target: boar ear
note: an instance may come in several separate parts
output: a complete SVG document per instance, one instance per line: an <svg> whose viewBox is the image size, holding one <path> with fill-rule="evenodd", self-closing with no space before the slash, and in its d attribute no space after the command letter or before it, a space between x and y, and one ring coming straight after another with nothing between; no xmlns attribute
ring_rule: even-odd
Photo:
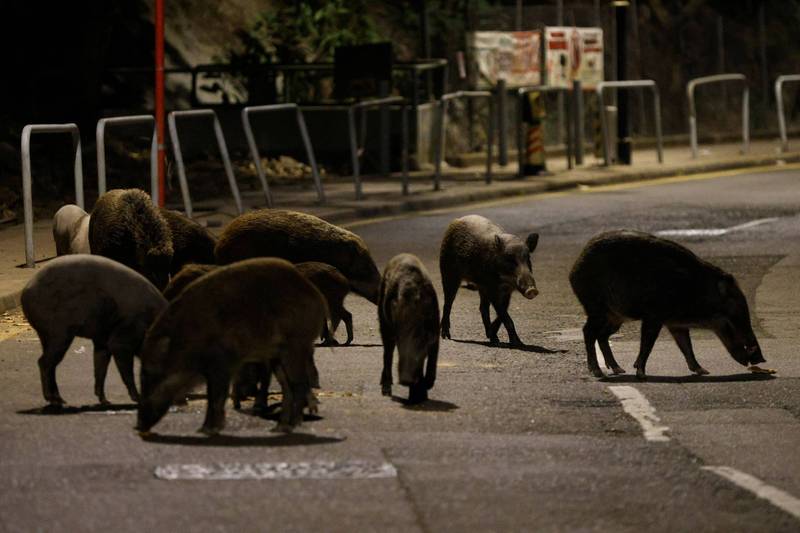
<svg viewBox="0 0 800 533"><path fill-rule="evenodd" d="M498 251L502 251L504 248L504 243L502 239L499 235L495 235L495 246L497 250Z"/></svg>
<svg viewBox="0 0 800 533"><path fill-rule="evenodd" d="M538 245L539 235L538 233L530 233L526 240L526 244L528 248L530 253L533 253L537 246Z"/></svg>

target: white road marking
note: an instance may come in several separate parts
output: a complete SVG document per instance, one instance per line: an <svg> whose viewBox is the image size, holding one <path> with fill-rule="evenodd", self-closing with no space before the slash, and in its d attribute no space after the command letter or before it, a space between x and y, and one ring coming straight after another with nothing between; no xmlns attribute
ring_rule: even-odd
<svg viewBox="0 0 800 533"><path fill-rule="evenodd" d="M619 399L625 412L637 420L642 427L645 439L652 442L666 442L671 439L663 433L669 430L668 426L661 425L660 418L656 415L655 410L642 393L632 386L610 386L609 388L614 395Z"/></svg>
<svg viewBox="0 0 800 533"><path fill-rule="evenodd" d="M753 493L758 497L766 500L775 506L790 514L796 518L800 519L800 500L788 493L782 490L767 484L755 477L731 467L723 466L706 466L702 469L711 471L741 487Z"/></svg>
<svg viewBox="0 0 800 533"><path fill-rule="evenodd" d="M260 463L174 464L156 467L154 474L156 478L166 480L254 480L277 479L368 479L391 478L398 476L393 464L353 460L351 461L335 462L331 461Z"/></svg>
<svg viewBox="0 0 800 533"><path fill-rule="evenodd" d="M777 217L758 219L742 224L726 228L685 229L675 229L659 231L655 234L661 236L684 237L695 237L700 236L715 237L725 235L729 233L746 229L773 222L779 219Z"/></svg>

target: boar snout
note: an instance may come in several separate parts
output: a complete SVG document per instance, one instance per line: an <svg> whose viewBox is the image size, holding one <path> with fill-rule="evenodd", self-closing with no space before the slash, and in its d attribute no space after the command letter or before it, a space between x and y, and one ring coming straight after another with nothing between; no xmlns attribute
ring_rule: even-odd
<svg viewBox="0 0 800 533"><path fill-rule="evenodd" d="M520 276L517 280L517 289L522 295L528 299L532 299L539 295L539 291L532 276L529 274Z"/></svg>

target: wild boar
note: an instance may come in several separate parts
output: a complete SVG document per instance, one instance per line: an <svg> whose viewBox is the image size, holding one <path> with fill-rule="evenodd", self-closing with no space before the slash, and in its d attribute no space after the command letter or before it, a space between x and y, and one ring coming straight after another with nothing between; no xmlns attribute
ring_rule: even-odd
<svg viewBox="0 0 800 533"><path fill-rule="evenodd" d="M439 311L437 295L426 269L417 257L411 254L400 254L391 259L385 268L380 288L378 307L380 330L384 348L384 359L381 380L382 394L391 396L392 378L392 362L395 345L398 349L398 371L400 384L409 387L409 403L417 403L427 400L427 393L435 384L439 344Z"/></svg>
<svg viewBox="0 0 800 533"><path fill-rule="evenodd" d="M309 214L283 210L264 209L240 215L227 226L219 238L215 251L218 264L227 264L249 258L266 256L279 257L295 263L314 261L325 263L337 268L349 281L351 290L376 304L380 274L363 240L355 234Z"/></svg>
<svg viewBox="0 0 800 533"><path fill-rule="evenodd" d="M171 301L175 299L183 290L189 284L202 276L219 268L217 265L209 264L187 264L175 275L171 277L169 284L164 289L162 294L167 300Z"/></svg>
<svg viewBox="0 0 800 533"><path fill-rule="evenodd" d="M87 212L78 206L73 204L67 204L60 208L55 214L53 220L53 226L52 230L58 256L70 254L90 254L88 231L90 218Z"/></svg>
<svg viewBox="0 0 800 533"><path fill-rule="evenodd" d="M275 372L282 389L284 403L277 430L289 432L302 421L302 413L312 381L309 370L313 358L314 340L320 336L327 314L325 302L319 291L288 262L274 258L260 258L239 262L210 272L187 286L168 306L148 331L141 354L141 376L142 398L139 406L137 429L145 434L164 416L173 400L202 379L207 382L208 404L205 421L200 431L209 435L217 434L224 426L224 408L232 378L246 362L259 362L269 365Z"/></svg>
<svg viewBox="0 0 800 533"><path fill-rule="evenodd" d="M590 372L599 378L603 375L596 358L595 341L599 344L607 366L614 374L625 373L615 359L608 340L626 321L642 320L640 352L634 365L639 379L646 379L646 363L662 326L666 326L683 354L690 370L699 375L709 373L695 359L688 328L697 327L713 330L735 360L744 366L765 362L751 325L747 301L733 276L701 258L677 243L638 231L613 231L596 235L587 243L572 269L569 278L574 292L588 316L583 330Z"/></svg>
<svg viewBox="0 0 800 533"><path fill-rule="evenodd" d="M174 276L186 265L191 263L198 264L215 264L214 248L216 244L216 238L202 225L178 212L160 207L159 211L169 226L172 238L173 254L170 269L170 275Z"/></svg>
<svg viewBox="0 0 800 533"><path fill-rule="evenodd" d="M338 344L334 336L340 322L344 320L347 336L345 345L349 345L353 338L353 331L352 314L344 308L343 302L350 290L348 279L334 267L325 263L315 262L304 262L295 265L299 272L318 288L325 298L330 313L331 331L325 326L322 336L323 346L334 346Z"/></svg>
<svg viewBox="0 0 800 533"><path fill-rule="evenodd" d="M44 399L51 404L63 404L56 381L56 369L76 335L91 339L94 345L95 393L101 403L107 403L104 386L109 360L113 357L131 399L138 401L133 370L133 356L138 354L148 327L166 306L166 300L146 278L126 266L107 258L91 255L68 255L54 259L37 272L22 291L21 302L25 316L39 337L43 348L43 354L38 362Z"/></svg>
<svg viewBox="0 0 800 533"><path fill-rule="evenodd" d="M173 251L171 232L167 223L146 193L138 189L119 189L106 192L98 200L92 212L89 227L89 242L92 253L113 259L132 268L146 277L159 289L163 289L168 283Z"/></svg>
<svg viewBox="0 0 800 533"><path fill-rule="evenodd" d="M479 215L470 215L454 220L448 227L442 242L440 254L440 266L444 295L444 303L441 330L442 338L451 338L450 327L450 315L453 302L462 280L478 290L480 295L480 312L487 337L492 344L499 344L498 333L501 324L505 326L511 345L523 345L508 312L511 295L515 289L531 300L539 294L532 271L531 255L538 245L539 233L530 233L524 242L519 237L507 233L498 225ZM494 322L490 321L490 303L494 308L498 316Z"/></svg>

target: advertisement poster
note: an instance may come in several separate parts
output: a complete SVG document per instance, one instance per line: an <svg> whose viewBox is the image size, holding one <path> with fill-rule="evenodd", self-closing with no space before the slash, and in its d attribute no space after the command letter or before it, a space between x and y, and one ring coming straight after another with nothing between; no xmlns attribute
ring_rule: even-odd
<svg viewBox="0 0 800 533"><path fill-rule="evenodd" d="M540 53L540 47L541 39L538 31L509 32L483 31L469 34L469 49L472 65L477 75L477 88L482 89L492 88L496 83L498 79L505 79L509 88L541 84Z"/></svg>

